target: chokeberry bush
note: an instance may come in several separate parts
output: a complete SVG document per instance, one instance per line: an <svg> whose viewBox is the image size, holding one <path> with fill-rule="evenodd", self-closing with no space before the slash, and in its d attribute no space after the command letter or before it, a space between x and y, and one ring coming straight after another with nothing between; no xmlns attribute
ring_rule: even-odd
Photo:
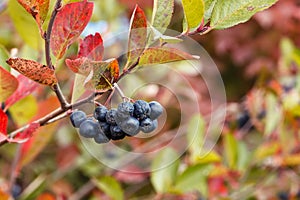
<svg viewBox="0 0 300 200"><path fill-rule="evenodd" d="M133 0L0 0L0 199L72 199L264 199L299 199L300 187L300 140L299 136L300 98L299 74L300 60L300 4L295 0L180 0ZM223 92L223 79L227 98Z"/></svg>

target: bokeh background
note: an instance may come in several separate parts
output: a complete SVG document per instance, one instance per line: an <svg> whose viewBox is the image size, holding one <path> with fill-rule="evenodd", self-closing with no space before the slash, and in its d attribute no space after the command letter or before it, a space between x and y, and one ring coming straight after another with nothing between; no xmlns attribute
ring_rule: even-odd
<svg viewBox="0 0 300 200"><path fill-rule="evenodd" d="M189 87L175 81L171 73L149 69L145 72L137 72L132 76L128 76L121 88L134 99L157 100L165 106L164 117L161 121L159 131L150 137L129 138L113 144L128 151L136 151L148 144L146 150L154 150L174 138L181 127L182 140L192 143L182 155L180 143L170 145L152 157L140 160L116 170L100 162L87 148L88 143L82 141L67 119L60 121L39 129L27 145L8 144L0 148L0 196L10 188L12 198L24 199L188 199L300 199L300 140L299 136L300 116L300 77L298 72L300 65L300 2L296 0L279 0L274 6L262 12L258 13L247 22L225 30L214 30L204 35L196 35L192 37L207 51L220 71L224 83L227 101L223 107L227 112L225 120L215 123L216 135L212 141L213 148L206 149L203 145L207 139L206 135L211 113L211 98L200 74L176 66L181 75L190 83ZM43 44L34 21L15 0L0 0L0 65L5 65L6 56L13 51L17 56L44 62ZM145 12L150 21L153 1L149 0L130 1L126 0L95 0L93 16L82 36L99 32L104 38L128 30L130 17L135 5L138 4ZM18 102L9 109L9 132L54 110L59 104L51 90L40 86L37 91ZM61 81L64 94L71 100L73 81L74 77L63 61L58 61L58 77ZM175 10L169 29L181 32L183 13L180 1L176 1ZM167 82L174 87L179 87L175 95L164 87L148 84L151 77L147 79L146 74ZM107 57L118 56L122 50L116 39L108 48ZM73 44L68 50L66 58L75 57L78 48L77 44ZM120 157L112 150L108 156L114 161L121 162ZM191 99L190 88L197 92L197 100ZM132 85L141 85L141 89L132 93ZM169 164L160 171L150 171L164 164ZM92 152L102 150L92 145ZM143 164L150 169L148 172L144 172ZM178 104L178 96L185 99ZM199 112L195 109L193 105L199 106ZM106 96L99 100L105 101Z"/></svg>

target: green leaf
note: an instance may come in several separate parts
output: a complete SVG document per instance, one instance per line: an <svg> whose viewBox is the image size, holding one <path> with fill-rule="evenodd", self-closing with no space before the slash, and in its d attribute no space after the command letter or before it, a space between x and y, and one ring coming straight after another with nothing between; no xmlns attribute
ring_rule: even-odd
<svg viewBox="0 0 300 200"><path fill-rule="evenodd" d="M20 126L25 124L29 122L37 113L38 109L37 101L36 98L31 95L28 95L28 96L24 98L17 102L9 108L9 110L14 120L14 122ZM27 109L24 109L25 108Z"/></svg>
<svg viewBox="0 0 300 200"><path fill-rule="evenodd" d="M36 50L39 50L42 45L44 44L42 40L41 36L39 32L38 26L34 19L31 15L29 15L23 7L15 0L9 0L8 3L8 11L11 18L18 33L24 41L25 43L31 47Z"/></svg>
<svg viewBox="0 0 300 200"><path fill-rule="evenodd" d="M14 91L18 88L18 84L19 84L17 79L9 72L0 66L0 103L5 101L9 96L13 94Z"/></svg>
<svg viewBox="0 0 300 200"><path fill-rule="evenodd" d="M153 27L157 29L162 33L164 33L170 23L174 9L174 0L154 0L153 11L152 15L152 19L151 23Z"/></svg>
<svg viewBox="0 0 300 200"><path fill-rule="evenodd" d="M98 188L102 190L106 194L114 200L123 200L124 198L124 193L122 189L120 184L114 178L110 176L106 176L98 179L94 179L94 182Z"/></svg>
<svg viewBox="0 0 300 200"><path fill-rule="evenodd" d="M259 146L256 150L254 154L254 160L259 161L260 161L266 158L275 154L276 154L282 150L281 144L277 141L272 142L266 143L265 143Z"/></svg>
<svg viewBox="0 0 300 200"><path fill-rule="evenodd" d="M150 36L151 38L151 40L147 43L151 44L155 41L159 40L160 44L165 43L163 42L172 43L178 43L183 41L182 39L175 37L164 35L155 28L151 26L150 28L151 32Z"/></svg>
<svg viewBox="0 0 300 200"><path fill-rule="evenodd" d="M157 192L163 193L169 191L175 180L177 175L177 172L179 164L178 155L174 150L170 148L166 148L160 152L159 153L154 159L152 163L151 170L152 168L151 178L151 182Z"/></svg>
<svg viewBox="0 0 300 200"><path fill-rule="evenodd" d="M196 160L200 155L202 150L205 137L205 130L206 124L201 114L200 113L195 115L194 115L191 119L188 126L187 134L187 138L189 146L189 150L191 153L192 160Z"/></svg>
<svg viewBox="0 0 300 200"><path fill-rule="evenodd" d="M187 21L188 29L195 28L199 26L204 16L204 1L202 0L182 0L182 3L186 20Z"/></svg>
<svg viewBox="0 0 300 200"><path fill-rule="evenodd" d="M148 48L144 51L140 57L139 64L140 66L143 65L159 64L172 62L184 60L192 60L196 59L196 58L189 54L178 49L173 48L161 47L154 47L152 48Z"/></svg>
<svg viewBox="0 0 300 200"><path fill-rule="evenodd" d="M217 1L218 0L204 0L205 6L204 21L205 25L208 22L211 17L212 13L212 12Z"/></svg>
<svg viewBox="0 0 300 200"><path fill-rule="evenodd" d="M264 134L269 135L277 128L280 122L282 110L279 107L277 103L277 99L276 96L270 93L268 94L267 94L265 102L266 102L266 110L267 110L265 122Z"/></svg>
<svg viewBox="0 0 300 200"><path fill-rule="evenodd" d="M208 165L199 164L192 166L191 166L186 169L181 175L179 175L177 179L174 187L175 191L182 193L190 192L195 190L200 192L202 195L206 196L208 192L207 182L207 178L212 168L212 165Z"/></svg>
<svg viewBox="0 0 300 200"><path fill-rule="evenodd" d="M242 0L238 1L234 0L218 0L215 5L212 14L211 18L211 22L210 24L212 28L218 29L222 29L234 26L235 25L248 21L254 14L258 12L266 9L273 5L274 3L278 1L279 0Z"/></svg>
<svg viewBox="0 0 300 200"><path fill-rule="evenodd" d="M10 68L9 65L6 64L6 60L9 58L9 54L4 46L0 44L0 66L1 66L9 72L10 72Z"/></svg>
<svg viewBox="0 0 300 200"><path fill-rule="evenodd" d="M78 74L75 74L75 78L72 92L72 96L71 103L73 103L77 101L83 94L85 91L84 84L86 77L82 75Z"/></svg>
<svg viewBox="0 0 300 200"><path fill-rule="evenodd" d="M242 142L238 142L238 157L237 166L238 170L243 171L247 170L249 162L251 158L250 151L248 149L246 144Z"/></svg>
<svg viewBox="0 0 300 200"><path fill-rule="evenodd" d="M237 165L238 157L238 143L233 134L231 133L227 133L223 136L224 142L224 144L225 158L229 167L233 169L236 169Z"/></svg>

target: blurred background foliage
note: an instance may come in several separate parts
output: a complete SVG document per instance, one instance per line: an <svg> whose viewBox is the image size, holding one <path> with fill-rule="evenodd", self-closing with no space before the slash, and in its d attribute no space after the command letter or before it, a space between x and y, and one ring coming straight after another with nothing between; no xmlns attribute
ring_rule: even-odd
<svg viewBox="0 0 300 200"><path fill-rule="evenodd" d="M136 93L135 98L142 97L147 100L155 99L165 105L167 116L166 122L161 129L159 136L172 137L181 122L180 116L186 116L185 139L195 141L181 157L163 170L145 174L135 165L125 166L136 173L129 173L110 169L92 157L84 147L76 132L70 125L68 120L63 120L40 129L27 148L14 144L6 145L0 148L0 199L8 198L4 192L10 187L14 198L23 199L167 199L300 199L300 140L299 136L300 116L300 77L298 72L300 65L300 3L296 0L279 0L276 5L255 15L250 21L225 30L215 30L203 36L193 36L208 52L220 70L226 90L227 98L227 114L222 133L212 150L202 149L209 112L210 100L200 76L184 74L201 98L199 102L201 113L194 113L188 102L180 107L171 93L162 88L145 89L149 92ZM5 61L14 47L19 57L37 60L44 62L43 45L35 22L15 0L0 0L0 65L8 69ZM83 35L98 32L105 36L128 30L130 15L136 3L145 10L148 19L151 19L152 0L95 0L94 14ZM50 90L40 87L37 91L10 108L9 131L43 115L56 108L59 104ZM149 164L152 168L156 168L178 157L177 147L174 145L161 151ZM69 69L61 61L58 76L63 84L63 92L71 99L70 89L73 84ZM183 14L180 2L176 0L175 11L169 29L181 31ZM132 138L116 144L133 150L152 140L155 145L155 135L152 139ZM134 79L129 76L127 85L121 87L129 94L131 84L144 84L146 80L137 75ZM66 57L75 56L78 47L75 43L69 49ZM107 55L118 55L119 47L112 46ZM172 77L167 75L160 78L172 81ZM53 8L54 1L50 1ZM194 139L194 132L198 133Z"/></svg>

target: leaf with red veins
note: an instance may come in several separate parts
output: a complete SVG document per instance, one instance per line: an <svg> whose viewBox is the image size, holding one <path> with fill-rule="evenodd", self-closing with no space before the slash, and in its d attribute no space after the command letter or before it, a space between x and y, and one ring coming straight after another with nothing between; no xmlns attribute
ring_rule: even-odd
<svg viewBox="0 0 300 200"><path fill-rule="evenodd" d="M7 131L7 127L8 119L7 115L5 114L1 108L0 109L0 134L2 134L6 135Z"/></svg>
<svg viewBox="0 0 300 200"><path fill-rule="evenodd" d="M40 124L35 122L33 122L29 124L27 128L23 131L17 134L14 138L9 138L8 136L7 140L10 142L19 143L24 143L28 141L32 136L32 135L40 126Z"/></svg>
<svg viewBox="0 0 300 200"><path fill-rule="evenodd" d="M91 68L90 67L88 63L87 65L87 58L81 57L82 58L70 59L66 59L65 61L66 65L70 68L69 69L75 73L78 73L84 75L88 75L90 71Z"/></svg>
<svg viewBox="0 0 300 200"><path fill-rule="evenodd" d="M85 81L85 88L90 89L95 89L100 91L104 91L110 88L111 88L112 84L118 80L119 74L119 65L117 59L113 58L106 61L91 62L90 64L92 65L93 69L90 74Z"/></svg>
<svg viewBox="0 0 300 200"><path fill-rule="evenodd" d="M146 17L142 9L140 8L136 5L136 6L132 15L131 21L130 24L130 29L128 47L128 54L127 56L128 62L134 62L141 54L145 48L147 39L147 22Z"/></svg>
<svg viewBox="0 0 300 200"><path fill-rule="evenodd" d="M25 9L25 10L33 16L39 26L40 28L46 19L49 8L49 0L18 0L18 1Z"/></svg>
<svg viewBox="0 0 300 200"><path fill-rule="evenodd" d="M54 70L33 60L28 60L20 58L9 58L6 62L13 68L28 78L41 84L42 84L50 86L56 85L57 81Z"/></svg>
<svg viewBox="0 0 300 200"><path fill-rule="evenodd" d="M16 89L18 88L18 84L19 84L17 79L9 72L0 66L0 103L6 100L9 96L13 94Z"/></svg>
<svg viewBox="0 0 300 200"><path fill-rule="evenodd" d="M79 54L78 52L78 57L86 57L94 61L101 61L103 56L104 47L103 46L103 41L101 36L99 33L95 33L95 35L92 35L92 34L85 37L84 40L80 43Z"/></svg>
<svg viewBox="0 0 300 200"><path fill-rule="evenodd" d="M198 59L193 56L187 53L180 50L174 48L160 47L152 47L154 48L149 48L144 51L140 57L139 64L140 65L160 64L165 63L178 61L185 60L193 60Z"/></svg>
<svg viewBox="0 0 300 200"><path fill-rule="evenodd" d="M94 4L92 2L88 2L85 0L84 1L72 3L67 4L61 8L57 14L52 28L52 32L50 40L50 45L52 52L55 56L58 59L62 58L68 46L72 44L80 35L88 23L92 15L93 8Z"/></svg>
<svg viewBox="0 0 300 200"><path fill-rule="evenodd" d="M32 93L36 88L37 90L38 85L37 83L28 78L21 74L19 75L18 75L17 79L19 83L18 89L5 101L5 110L6 110L12 105L16 102L27 96Z"/></svg>

